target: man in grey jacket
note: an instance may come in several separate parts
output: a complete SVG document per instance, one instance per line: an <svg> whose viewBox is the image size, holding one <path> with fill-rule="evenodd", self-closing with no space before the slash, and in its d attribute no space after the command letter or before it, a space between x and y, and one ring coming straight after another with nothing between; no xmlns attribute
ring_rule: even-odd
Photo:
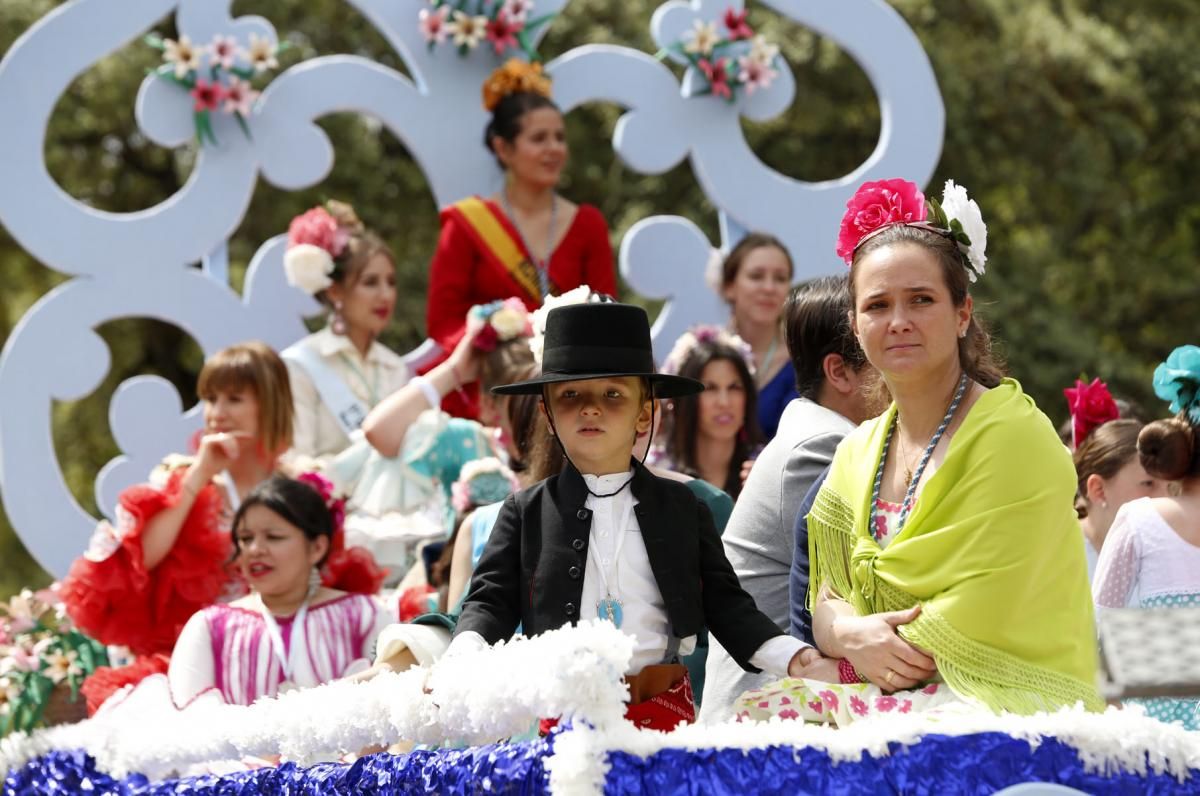
<svg viewBox="0 0 1200 796"><path fill-rule="evenodd" d="M830 464L839 441L867 416L868 400L863 386L872 373L849 327L850 302L846 277L825 277L795 288L785 309L786 338L797 379L798 397L784 410L777 434L756 459L722 537L726 554L743 586L761 610L784 631L789 628L789 578L794 547L793 530L799 505L812 484ZM701 721L719 721L729 717L733 701L745 690L761 686L773 679L770 675L746 673L713 638L709 651L700 714Z"/></svg>

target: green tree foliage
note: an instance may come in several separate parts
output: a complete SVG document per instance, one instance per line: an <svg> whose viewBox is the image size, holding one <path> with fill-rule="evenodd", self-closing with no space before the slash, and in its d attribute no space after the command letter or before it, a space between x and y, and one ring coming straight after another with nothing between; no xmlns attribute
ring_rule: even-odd
<svg viewBox="0 0 1200 796"><path fill-rule="evenodd" d="M1188 0L1151 0L1137 4L1076 0L959 0L892 0L922 40L937 74L948 112L944 154L928 190L936 196L948 176L969 188L989 223L989 270L975 296L1013 372L1056 421L1066 414L1060 390L1082 372L1106 378L1118 394L1136 399L1152 417L1162 412L1148 387L1151 369L1177 344L1197 341L1195 273L1200 206L1195 189L1200 152L1200 20ZM406 351L423 337L425 272L438 232L436 209L421 172L398 140L374 123L350 115L323 120L339 154L334 170L318 187L291 194L261 182L231 246L234 285L240 287L246 262L263 240L284 230L291 216L328 197L353 201L364 220L391 242L398 259L401 300L385 342ZM187 178L195 152L159 150L137 133L132 102L146 68L154 65L158 53L134 43L91 67L60 100L51 120L45 152L49 170L68 192L100 209L129 211L150 207L173 194ZM785 174L808 180L836 179L870 155L880 131L880 114L869 80L837 44L752 3L750 21L779 44L797 80L796 103L786 115L767 123L743 125L761 160ZM113 371L93 397L54 407L55 439L69 483L83 506L95 511L91 483L100 465L118 453L105 419L115 385L138 372L162 374L192 401L201 352L179 329L133 318L100 329L113 352ZM563 188L567 196L598 205L611 223L615 242L638 219L655 212L686 215L716 240L715 214L685 165L658 177L635 174L624 168L611 151L611 133L621 109L598 103L576 109L567 120L572 159ZM266 15L294 45L282 66L321 54L357 53L405 71L385 40L348 3L331 0L238 0L233 11ZM647 25L657 3L572 0L541 48L548 59L584 42L615 42L653 52ZM0 335L6 336L38 297L65 279L34 261L0 227L0 266L8 279L0 298ZM0 595L46 580L7 526L0 521ZM53 0L6 0L0 4L0 52L57 3ZM172 36L172 19L163 19L157 32Z"/></svg>

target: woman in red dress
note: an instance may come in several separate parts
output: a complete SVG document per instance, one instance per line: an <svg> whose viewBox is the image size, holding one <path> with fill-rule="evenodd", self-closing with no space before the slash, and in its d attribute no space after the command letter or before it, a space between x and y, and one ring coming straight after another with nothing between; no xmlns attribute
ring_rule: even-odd
<svg viewBox="0 0 1200 796"><path fill-rule="evenodd" d="M550 87L539 66L512 60L494 72L483 88L484 105L493 115L485 134L485 142L505 172L504 186L490 197L468 197L441 211L442 232L431 266L427 311L428 335L447 352L452 351L462 334L470 307L517 295L532 312L546 298L586 284L599 293L616 294L616 276L606 222L595 206L578 205L555 193L568 153L562 114L549 97ZM453 415L476 417L477 407L473 389L465 400L453 392L442 406Z"/></svg>

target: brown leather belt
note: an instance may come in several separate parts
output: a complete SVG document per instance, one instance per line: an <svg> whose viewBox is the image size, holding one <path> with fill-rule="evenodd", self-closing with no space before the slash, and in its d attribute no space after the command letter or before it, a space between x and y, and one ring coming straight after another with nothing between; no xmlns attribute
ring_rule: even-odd
<svg viewBox="0 0 1200 796"><path fill-rule="evenodd" d="M629 688L630 694L629 704L635 705L648 700L665 692L687 675L688 671L685 665L676 663L674 664L659 664L646 666L637 675L628 675L624 678Z"/></svg>

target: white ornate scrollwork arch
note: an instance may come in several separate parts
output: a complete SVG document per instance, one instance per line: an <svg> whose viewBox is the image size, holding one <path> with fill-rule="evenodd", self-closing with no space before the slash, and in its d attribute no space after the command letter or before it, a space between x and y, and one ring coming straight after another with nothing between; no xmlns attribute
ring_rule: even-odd
<svg viewBox="0 0 1200 796"><path fill-rule="evenodd" d="M109 353L95 330L107 321L130 316L154 317L183 327L207 354L238 340L256 338L282 348L302 336L316 303L284 282L281 269L282 239L266 241L253 260L242 297L225 284L223 263L226 241L241 222L259 177L288 190L309 187L326 177L337 153L315 121L330 113L351 111L374 117L402 142L423 170L439 206L495 184L495 166L476 141L486 121L477 88L497 62L485 47L462 59L449 47L426 49L415 24L424 0L349 0L400 54L412 77L358 56L317 57L286 70L267 87L249 121L249 139L228 119L216 120L217 146L205 145L185 186L158 206L127 215L96 211L66 194L50 177L42 153L52 108L76 76L174 11L178 30L199 42L224 33L245 42L251 33L276 40L275 28L261 16L231 17L231 0L70 0L32 26L0 61L0 175L0 224L40 263L75 278L47 294L22 318L0 355L0 481L10 521L34 557L59 576L85 545L95 521L67 490L51 440L51 403L87 397L108 372ZM791 106L795 87L787 70L770 88L730 103L692 93L697 77L688 69L681 82L669 68L643 52L612 45L579 45L547 65L563 110L594 101L612 102L626 109L614 132L613 149L632 170L660 174L686 160L719 214L723 249L751 228L772 232L794 251L802 279L839 269L833 253L840 210L859 181L899 174L924 184L939 158L945 113L930 63L904 20L882 0L766 0L773 10L834 40L862 66L880 98L882 127L877 147L857 169L837 180L811 184L780 174L760 161L745 140L737 116L761 120L780 114ZM634 291L667 302L653 329L660 355L688 325L723 318L723 308L704 284L703 268L714 245L687 219L658 215L636 223L620 244L619 266ZM138 377L121 384L110 406L110 425L122 453L98 474L96 489L101 510L110 515L119 489L140 480L163 455L179 448L198 424L197 415L163 379ZM144 82L136 100L138 125L150 140L165 147L182 147L193 135L189 97L153 76ZM659 46L675 42L696 18L717 19L729 4L712 0L669 0L654 13L651 32ZM569 11L566 0L538 0L538 11Z"/></svg>

